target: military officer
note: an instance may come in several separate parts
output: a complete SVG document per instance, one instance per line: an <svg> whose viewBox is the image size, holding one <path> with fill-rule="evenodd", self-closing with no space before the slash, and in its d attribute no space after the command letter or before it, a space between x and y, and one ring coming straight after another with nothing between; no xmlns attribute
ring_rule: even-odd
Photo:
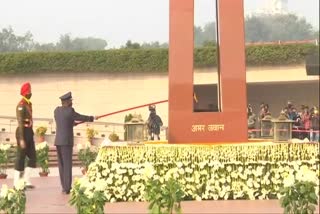
<svg viewBox="0 0 320 214"><path fill-rule="evenodd" d="M88 122L92 122L95 117L91 116L82 115L76 112L72 106L72 93L68 92L60 97L61 102L62 106L57 107L54 111L54 116L56 124L56 130L55 145L57 149L58 163L60 179L61 184L62 188L62 193L69 194L71 189L72 179L72 157L74 141L73 127L76 121Z"/></svg>
<svg viewBox="0 0 320 214"><path fill-rule="evenodd" d="M36 155L34 137L33 127L32 110L32 104L30 100L32 95L31 90L31 86L29 82L27 82L22 85L20 92L22 98L18 104L16 108L16 113L18 124L16 131L17 149L17 154L15 163L14 182L14 186L16 186L21 178L24 178L27 188L34 188L30 181L30 176L31 172L36 166ZM29 160L25 169L25 160L27 156Z"/></svg>

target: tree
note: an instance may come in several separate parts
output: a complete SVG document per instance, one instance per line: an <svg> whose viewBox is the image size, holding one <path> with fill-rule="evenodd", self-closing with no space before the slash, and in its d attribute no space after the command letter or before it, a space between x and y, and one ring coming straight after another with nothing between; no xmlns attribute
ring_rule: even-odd
<svg viewBox="0 0 320 214"><path fill-rule="evenodd" d="M70 35L71 34L65 34L60 36L60 39L55 48L52 48L52 43L47 44L42 47L41 46L39 47L43 49L48 48L52 50L67 51L78 51L97 50L104 50L108 43L104 40L99 38L90 37L84 38L78 38L72 39Z"/></svg>
<svg viewBox="0 0 320 214"><path fill-rule="evenodd" d="M199 47L204 45L204 43L216 43L216 23L214 22L208 22L204 27L204 28L198 26L194 26L194 43L196 47Z"/></svg>
<svg viewBox="0 0 320 214"><path fill-rule="evenodd" d="M131 39L130 41L129 39L126 43L125 47L123 48L130 49L140 49L140 44L138 43L132 43Z"/></svg>
<svg viewBox="0 0 320 214"><path fill-rule="evenodd" d="M10 27L6 28L3 28L1 32L0 33L0 52L15 52L30 51L33 47L34 43L33 41L32 34L29 32L22 36L19 36L15 35L13 29Z"/></svg>
<svg viewBox="0 0 320 214"><path fill-rule="evenodd" d="M73 50L104 50L107 45L107 43L105 40L97 38L89 37L85 38L76 38L72 41L73 45Z"/></svg>
<svg viewBox="0 0 320 214"><path fill-rule="evenodd" d="M168 43L162 43L162 44L157 41L149 43L143 43L141 46L141 48L147 49L150 48L150 49L157 48L168 48Z"/></svg>
<svg viewBox="0 0 320 214"><path fill-rule="evenodd" d="M57 49L56 45L54 43L50 43L42 44L36 43L34 46L33 51L41 51L45 52L56 51Z"/></svg>
<svg viewBox="0 0 320 214"><path fill-rule="evenodd" d="M281 41L297 40L314 39L314 30L311 24L307 22L304 18L300 18L294 14L276 14L274 15L257 15L246 18L245 27L246 37L246 41L251 42L263 42L274 41L283 40Z"/></svg>
<svg viewBox="0 0 320 214"><path fill-rule="evenodd" d="M60 38L59 42L56 44L57 50L66 51L72 51L73 49L73 44L70 34L63 34L65 35L61 35Z"/></svg>

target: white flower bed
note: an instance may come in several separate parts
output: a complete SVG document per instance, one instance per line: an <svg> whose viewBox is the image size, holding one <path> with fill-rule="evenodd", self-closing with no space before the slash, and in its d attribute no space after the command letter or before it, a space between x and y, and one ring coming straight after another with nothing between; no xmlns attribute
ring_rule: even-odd
<svg viewBox="0 0 320 214"><path fill-rule="evenodd" d="M318 150L320 145L287 145L259 146L181 146L166 146L109 148L101 150L95 163L90 165L87 176L77 181L83 189L86 196L90 198L96 190L104 193L108 201L112 202L119 201L144 201L145 189L145 184L148 179L158 179L162 184L172 176L180 183L185 194L185 199L199 200L256 199L274 199L280 197L279 191L282 187L291 185L296 180L307 180L319 184L320 175ZM316 190L319 192L319 185Z"/></svg>

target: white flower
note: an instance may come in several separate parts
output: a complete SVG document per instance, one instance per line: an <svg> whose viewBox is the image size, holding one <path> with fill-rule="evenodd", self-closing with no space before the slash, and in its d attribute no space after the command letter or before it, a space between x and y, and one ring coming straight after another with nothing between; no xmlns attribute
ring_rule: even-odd
<svg viewBox="0 0 320 214"><path fill-rule="evenodd" d="M25 188L25 180L24 179L20 179L15 187L18 191L20 190L24 190Z"/></svg>
<svg viewBox="0 0 320 214"><path fill-rule="evenodd" d="M249 178L246 183L248 187L252 188L253 186L253 182L252 178Z"/></svg>
<svg viewBox="0 0 320 214"><path fill-rule="evenodd" d="M260 186L261 185L257 182L254 182L254 186L257 190Z"/></svg>
<svg viewBox="0 0 320 214"><path fill-rule="evenodd" d="M231 177L229 176L227 176L227 179L226 179L228 183L231 183Z"/></svg>
<svg viewBox="0 0 320 214"><path fill-rule="evenodd" d="M130 179L126 176L124 176L123 180L126 184L129 180Z"/></svg>
<svg viewBox="0 0 320 214"><path fill-rule="evenodd" d="M190 173L194 172L192 171L194 170L188 167L186 167L185 172Z"/></svg>
<svg viewBox="0 0 320 214"><path fill-rule="evenodd" d="M219 182L223 184L227 181L226 180L223 176L223 178L219 179Z"/></svg>
<svg viewBox="0 0 320 214"><path fill-rule="evenodd" d="M152 164L148 163L145 164L144 172L143 174L148 178L152 178L153 176L156 172L154 169Z"/></svg>
<svg viewBox="0 0 320 214"><path fill-rule="evenodd" d="M234 170L231 174L232 179L233 178L237 178L238 176L238 175Z"/></svg>
<svg viewBox="0 0 320 214"><path fill-rule="evenodd" d="M12 191L8 191L7 197L9 201L11 201L13 196L13 192Z"/></svg>
<svg viewBox="0 0 320 214"><path fill-rule="evenodd" d="M81 143L78 143L77 146L77 150L79 151L83 149L83 147Z"/></svg>
<svg viewBox="0 0 320 214"><path fill-rule="evenodd" d="M5 151L9 150L11 147L11 145L9 144L2 144L1 142L0 146L0 150Z"/></svg>
<svg viewBox="0 0 320 214"><path fill-rule="evenodd" d="M5 184L3 184L1 189L0 198L3 197L1 198L5 198L7 196L8 192L8 186Z"/></svg>
<svg viewBox="0 0 320 214"><path fill-rule="evenodd" d="M293 175L292 174L288 174L283 180L284 187L288 187L293 185L295 183L295 179Z"/></svg>
<svg viewBox="0 0 320 214"><path fill-rule="evenodd" d="M206 164L207 166L207 162L200 162L199 164L199 168L202 169L205 167Z"/></svg>
<svg viewBox="0 0 320 214"><path fill-rule="evenodd" d="M319 181L315 172L309 169L308 166L304 165L302 166L301 166L299 171L298 171L296 175L296 179L300 181L308 181L316 183L319 183Z"/></svg>
<svg viewBox="0 0 320 214"><path fill-rule="evenodd" d="M185 172L183 168L181 168L178 170L179 174L183 175Z"/></svg>
<svg viewBox="0 0 320 214"><path fill-rule="evenodd" d="M102 179L98 179L97 181L96 179L94 186L95 184L95 189L98 191L103 191L107 188L108 184L106 181L107 180Z"/></svg>
<svg viewBox="0 0 320 214"><path fill-rule="evenodd" d="M242 172L243 171L243 167L241 165L238 169L239 172Z"/></svg>
<svg viewBox="0 0 320 214"><path fill-rule="evenodd" d="M93 198L94 192L87 188L84 192L84 193L89 199Z"/></svg>
<svg viewBox="0 0 320 214"><path fill-rule="evenodd" d="M108 177L106 181L106 183L110 185L113 184L113 180L112 177Z"/></svg>

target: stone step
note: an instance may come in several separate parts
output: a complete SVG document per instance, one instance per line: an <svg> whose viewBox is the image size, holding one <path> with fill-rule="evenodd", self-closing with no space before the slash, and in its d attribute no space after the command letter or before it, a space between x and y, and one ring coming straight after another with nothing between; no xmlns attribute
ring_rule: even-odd
<svg viewBox="0 0 320 214"><path fill-rule="evenodd" d="M58 166L58 159L56 149L56 147L52 146L50 146L49 149L49 154L48 152L49 160L49 165L50 167L54 167ZM16 157L16 149L11 149L9 153L9 162L7 167L10 168L11 168L14 166L14 162ZM74 167L75 166L80 166L81 164L81 163L78 158L78 153L76 149L74 149L72 157Z"/></svg>

